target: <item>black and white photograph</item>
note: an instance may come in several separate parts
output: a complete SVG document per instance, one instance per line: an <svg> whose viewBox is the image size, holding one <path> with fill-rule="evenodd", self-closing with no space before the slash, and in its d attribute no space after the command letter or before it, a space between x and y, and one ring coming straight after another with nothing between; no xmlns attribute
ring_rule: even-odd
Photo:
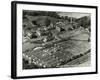
<svg viewBox="0 0 100 80"><path fill-rule="evenodd" d="M25 2L21 2L13 1L12 4L12 66L11 64L12 68L11 74L13 79L20 78L26 78L55 76L71 75L90 74L96 74L97 72L97 8L96 6L80 5L72 5L45 3Z"/></svg>
<svg viewBox="0 0 100 80"><path fill-rule="evenodd" d="M27 69L46 68L58 68L77 67L83 67L90 66L91 64L91 34L90 36L91 30L91 14L87 13L83 13L67 12L59 12L41 11L23 10L23 26L22 24L23 30L22 49L23 69Z"/></svg>

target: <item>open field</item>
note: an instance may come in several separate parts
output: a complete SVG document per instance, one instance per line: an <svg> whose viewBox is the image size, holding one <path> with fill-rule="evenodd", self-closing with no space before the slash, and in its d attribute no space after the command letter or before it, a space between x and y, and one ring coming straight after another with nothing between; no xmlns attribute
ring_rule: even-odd
<svg viewBox="0 0 100 80"><path fill-rule="evenodd" d="M60 67L60 66L62 63L65 64L67 63L67 66L71 66L73 65L75 66L85 62L86 61L88 61L88 59L90 56L90 54L88 54L72 61L68 63L67 62L68 60L74 56L82 54L90 49L90 42L87 41L88 38L87 33L83 32L79 33L79 31L75 33L80 36L74 36L75 37L75 41L74 39L63 40L56 42L55 42L52 44L54 45L48 44L52 46L45 46L47 47L42 49L42 46L40 49L34 50L34 47L39 46L39 44L37 45L38 44L27 43L23 45L24 47L22 48L26 47L26 48L22 50L26 50L27 47L29 49L29 51L27 51L24 53L22 54L27 55L28 58L31 58L32 61L31 62L35 65L37 65L41 67L41 68L45 67L43 68L49 67L47 68L53 67L51 68L56 67ZM81 40L84 38L86 40ZM67 35L66 33L63 35ZM25 56L24 58L26 59ZM75 35L74 33L73 35ZM28 47L26 46L30 46ZM80 40L79 38L80 37Z"/></svg>
<svg viewBox="0 0 100 80"><path fill-rule="evenodd" d="M23 36L22 47L23 65L23 69L28 69L45 68L58 68L63 66L64 67L70 67L74 65L74 67L78 66L82 64L82 65L86 64L86 62L90 61L91 50L90 33L91 29L90 28L91 24L90 23L90 14L86 14L89 16L82 16L79 18L72 17L65 15L67 16L63 16L63 12L52 12L46 11L48 12L43 11L39 11L23 10ZM78 13L76 14L80 14L80 15L82 14ZM88 63L89 65L91 64L89 63ZM87 52L89 53L86 53Z"/></svg>
<svg viewBox="0 0 100 80"><path fill-rule="evenodd" d="M91 62L90 55L90 53L87 54L81 57L76 59L69 62L64 65L60 66L63 67L86 67L90 66Z"/></svg>

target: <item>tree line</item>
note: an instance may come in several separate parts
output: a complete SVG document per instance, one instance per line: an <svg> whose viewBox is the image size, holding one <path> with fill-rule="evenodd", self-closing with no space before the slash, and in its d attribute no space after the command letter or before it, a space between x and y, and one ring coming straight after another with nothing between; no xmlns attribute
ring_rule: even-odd
<svg viewBox="0 0 100 80"><path fill-rule="evenodd" d="M27 18L25 17L26 15L33 16L47 16L52 17L56 19L60 19L69 21L70 23L71 19L72 18L72 21L79 24L76 25L81 26L85 28L89 28L90 30L91 20L90 16L85 16L80 18L71 17L67 16L68 15L64 16L60 16L58 13L58 12L44 11L35 11L27 10L23 10L23 19Z"/></svg>

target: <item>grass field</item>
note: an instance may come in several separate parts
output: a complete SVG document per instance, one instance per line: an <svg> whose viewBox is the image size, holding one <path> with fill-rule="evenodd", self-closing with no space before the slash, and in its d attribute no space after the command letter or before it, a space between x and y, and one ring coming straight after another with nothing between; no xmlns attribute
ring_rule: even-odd
<svg viewBox="0 0 100 80"><path fill-rule="evenodd" d="M60 66L62 67L62 62L63 64L64 66L63 67L73 66L72 65L76 66L76 65L78 66L89 60L88 58L90 57L90 54L83 56L68 63L67 64L66 66L64 64L66 64L67 60L68 60L74 56L81 54L85 52L90 49L90 42L88 42L89 35L88 34L85 30L76 29L76 30L71 31L67 32L67 30L65 33L57 35L59 36L63 39L65 39L57 42L55 41L52 46L51 43L48 47L47 45L46 48L41 49L42 46L42 44L36 44L28 42L23 44L23 52L24 56L23 58L27 60L29 60L31 57L31 62L33 63L29 64L22 64L27 67L26 68L24 67L25 69L29 68L27 69L38 68L51 68L60 67ZM35 46L36 48L37 46L41 46L39 49L34 50ZM48 45L50 43L49 41ZM33 64L33 68L32 66Z"/></svg>

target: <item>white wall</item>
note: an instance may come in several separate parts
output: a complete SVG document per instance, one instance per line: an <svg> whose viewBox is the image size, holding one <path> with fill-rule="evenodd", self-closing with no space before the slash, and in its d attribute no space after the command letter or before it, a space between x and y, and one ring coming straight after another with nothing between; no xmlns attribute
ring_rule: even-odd
<svg viewBox="0 0 100 80"><path fill-rule="evenodd" d="M11 16L10 12L11 6L10 7L11 0L0 0L0 80L11 80L10 76L11 66L10 67L11 63L11 40L10 42L11 38L10 40L11 36ZM100 77L100 72L99 74L85 75L70 76L56 77L41 78L27 79L25 80L42 80L40 79L45 80L98 80L100 79L99 75ZM89 5L93 5L97 6L96 5L100 7L100 0L29 0L31 1L38 2L42 2L57 3L72 4L76 4ZM100 15L98 16L100 19ZM100 35L100 31L98 31L99 33ZM99 58L100 56L100 55L98 56ZM25 1L27 0L22 0ZM100 36L99 39L100 41ZM100 57L99 60L100 62ZM99 66L100 68L100 63ZM100 11L98 12L100 13ZM100 30L99 28L98 30ZM99 42L98 44L100 44ZM100 26L100 23L99 24Z"/></svg>

